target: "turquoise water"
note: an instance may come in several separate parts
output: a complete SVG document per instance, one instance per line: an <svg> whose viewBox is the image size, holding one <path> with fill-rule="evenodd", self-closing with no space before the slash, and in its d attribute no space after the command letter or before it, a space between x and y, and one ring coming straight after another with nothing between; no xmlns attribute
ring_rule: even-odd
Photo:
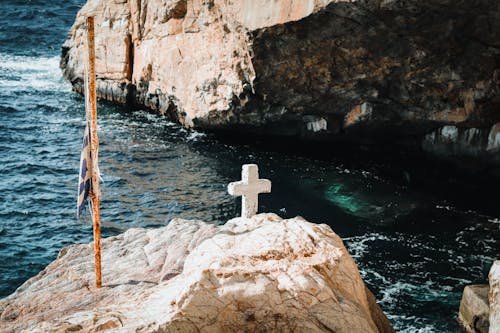
<svg viewBox="0 0 500 333"><path fill-rule="evenodd" d="M500 213L486 187L472 189L456 184L448 188L449 181L436 172L428 176L416 166L414 171L392 162L334 155L320 159L303 153L293 154L259 145L236 144L230 139L186 130L160 116L141 110L132 111L100 102L99 109L101 171L104 177L102 210L103 236L111 236L133 227L156 227L164 225L174 216L223 223L239 213L239 202L226 193L226 184L240 178L241 164L258 163L262 176L273 181L273 193L261 196L260 211L273 212L285 217L303 216L313 222L327 223L341 236L358 264L363 277L398 330L404 332L458 332L456 317L462 289L466 284L484 282L491 262L500 256ZM75 218L78 163L84 126L83 101L62 78L58 67L59 49L81 3L77 1L52 4L40 1L14 1L2 5L0 36L0 171L3 177L0 183L0 297L7 295L53 260L62 246L91 241L91 225Z"/></svg>

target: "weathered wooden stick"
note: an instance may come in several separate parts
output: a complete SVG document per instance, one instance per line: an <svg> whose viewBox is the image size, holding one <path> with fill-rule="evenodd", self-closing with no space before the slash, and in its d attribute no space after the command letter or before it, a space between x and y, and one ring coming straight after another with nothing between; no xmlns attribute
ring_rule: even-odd
<svg viewBox="0 0 500 333"><path fill-rule="evenodd" d="M97 132L96 88L95 54L94 31L94 17L87 17L87 38L88 70L87 74L88 86L88 90L86 94L88 108L87 113L90 121L90 146L92 165L91 184L90 197L92 204L92 212L94 243L96 287L100 289L102 285L101 268L101 245L100 222L100 189L99 180L100 178L98 164L98 152L99 144Z"/></svg>

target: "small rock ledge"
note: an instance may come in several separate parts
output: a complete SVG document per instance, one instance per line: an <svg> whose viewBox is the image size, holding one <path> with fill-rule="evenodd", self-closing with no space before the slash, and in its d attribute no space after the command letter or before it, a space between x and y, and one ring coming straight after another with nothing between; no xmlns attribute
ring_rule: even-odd
<svg viewBox="0 0 500 333"><path fill-rule="evenodd" d="M58 258L37 275L26 282L16 292L0 301L0 326L3 332L233 332L393 332L391 325L361 279L356 265L347 252L340 238L327 226L310 223L299 217L285 220L273 214L260 214L250 219L236 218L219 227L199 221L175 219L168 226L157 229L131 229L120 235L103 240L103 289L93 288L93 261L92 244L72 245L61 250Z"/></svg>
<svg viewBox="0 0 500 333"><path fill-rule="evenodd" d="M459 312L459 322L466 333L500 333L500 260L496 260L491 267L489 275L489 284L481 285L470 285L465 287L462 297Z"/></svg>

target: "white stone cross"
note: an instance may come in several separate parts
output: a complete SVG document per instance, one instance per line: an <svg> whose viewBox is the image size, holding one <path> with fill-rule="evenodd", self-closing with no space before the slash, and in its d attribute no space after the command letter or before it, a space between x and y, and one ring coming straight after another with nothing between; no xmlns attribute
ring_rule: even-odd
<svg viewBox="0 0 500 333"><path fill-rule="evenodd" d="M242 196L242 217L246 218L250 218L256 214L258 209L258 193L271 193L271 181L266 179L258 179L258 166L255 164L246 164L242 166L242 180L237 182L233 182L228 185L228 193L234 196Z"/></svg>

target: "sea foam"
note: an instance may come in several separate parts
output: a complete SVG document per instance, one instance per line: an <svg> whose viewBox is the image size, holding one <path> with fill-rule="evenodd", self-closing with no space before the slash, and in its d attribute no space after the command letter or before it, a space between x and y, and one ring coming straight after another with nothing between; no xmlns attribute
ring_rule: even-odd
<svg viewBox="0 0 500 333"><path fill-rule="evenodd" d="M63 80L61 71L59 68L59 56L49 57L41 57L21 56L11 55L0 53L0 88L2 94L9 93L36 91L67 91L71 90L71 86Z"/></svg>

